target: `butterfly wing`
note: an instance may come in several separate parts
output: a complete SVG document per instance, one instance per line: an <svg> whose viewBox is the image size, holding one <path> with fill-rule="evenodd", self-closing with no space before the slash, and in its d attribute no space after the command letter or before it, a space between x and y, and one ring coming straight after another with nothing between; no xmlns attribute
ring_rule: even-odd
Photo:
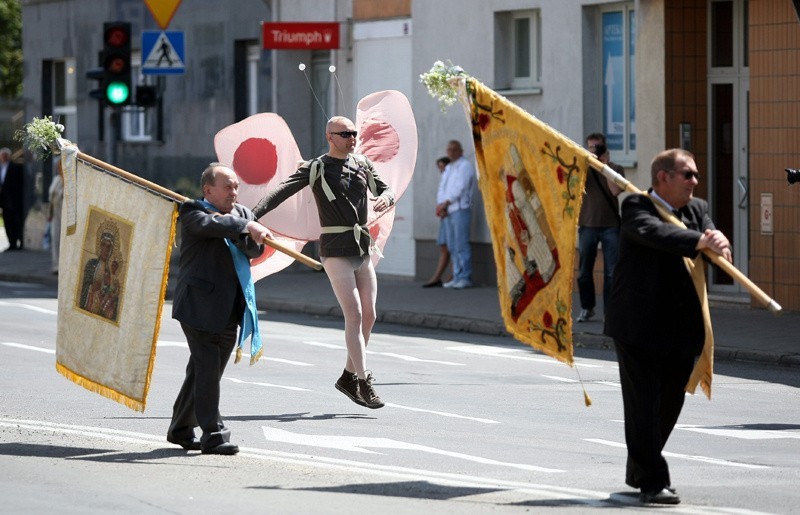
<svg viewBox="0 0 800 515"><path fill-rule="evenodd" d="M214 144L218 159L222 163L233 167L240 180L238 202L252 208L263 198L268 191L294 173L302 159L300 152L288 126L279 115L272 113L260 113L220 130L215 136ZM310 240L317 239L320 233L319 218L310 189L304 189L261 218L260 222L272 230L279 242L298 251ZM262 256L251 261L251 269L256 280L285 268L293 259L269 247Z"/></svg>
<svg viewBox="0 0 800 515"><path fill-rule="evenodd" d="M418 143L415 119L409 102L403 93L393 90L387 90L371 94L363 98L357 106L356 127L359 132L359 142L356 152L365 155L373 162L380 177L394 193L396 202L406 190L412 178L416 160ZM368 227L378 247L383 250L392 228L396 210L392 207L380 213L376 213L370 204L368 220ZM374 254L372 258L374 265L380 258Z"/></svg>

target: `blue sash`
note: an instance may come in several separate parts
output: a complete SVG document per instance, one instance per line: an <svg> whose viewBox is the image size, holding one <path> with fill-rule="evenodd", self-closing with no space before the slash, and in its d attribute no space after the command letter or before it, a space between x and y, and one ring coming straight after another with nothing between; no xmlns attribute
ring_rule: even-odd
<svg viewBox="0 0 800 515"><path fill-rule="evenodd" d="M230 250L235 268L246 304L246 308L243 314L234 363L238 363L241 359L245 339L251 335L250 356L250 365L255 364L263 353L262 344L258 323L254 284L251 273L250 260L233 242L226 238L224 241ZM219 210L203 198L199 203L211 211L219 212Z"/></svg>

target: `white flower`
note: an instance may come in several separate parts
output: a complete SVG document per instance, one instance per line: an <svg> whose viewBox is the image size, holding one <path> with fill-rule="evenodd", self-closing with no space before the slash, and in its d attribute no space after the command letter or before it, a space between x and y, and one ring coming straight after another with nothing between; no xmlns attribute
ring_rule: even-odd
<svg viewBox="0 0 800 515"><path fill-rule="evenodd" d="M64 130L64 126L61 124L54 123L51 116L46 116L41 119L34 117L32 121L23 126L22 130L17 130L14 136L16 140L22 142L24 147L33 154L36 159L45 160L51 153L56 141Z"/></svg>
<svg viewBox="0 0 800 515"><path fill-rule="evenodd" d="M449 60L449 66L444 64L441 60L437 60L429 71L420 75L420 82L426 86L430 95L440 102L440 107L443 112L456 101L458 92L457 87L458 79L469 77L460 66L453 65Z"/></svg>

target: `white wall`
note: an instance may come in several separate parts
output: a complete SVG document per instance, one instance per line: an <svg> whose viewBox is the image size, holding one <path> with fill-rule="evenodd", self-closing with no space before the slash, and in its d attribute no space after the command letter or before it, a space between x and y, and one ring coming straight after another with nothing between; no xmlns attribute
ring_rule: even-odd
<svg viewBox="0 0 800 515"><path fill-rule="evenodd" d="M346 111L351 118L355 118L355 107L360 99L369 94L379 91L391 89L399 91L411 99L413 83L411 65L412 48L411 41L411 21L407 19L358 23L354 27L353 61L354 65L354 98L351 108ZM413 231L414 223L414 183L412 182L396 206L395 219L391 235L384 249L384 257L380 262L377 269L379 273L406 276L414 276L415 246Z"/></svg>

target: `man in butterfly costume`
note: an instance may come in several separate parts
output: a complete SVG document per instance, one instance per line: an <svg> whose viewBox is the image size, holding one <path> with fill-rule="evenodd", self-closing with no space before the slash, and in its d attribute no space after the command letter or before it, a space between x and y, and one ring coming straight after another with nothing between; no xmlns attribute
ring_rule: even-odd
<svg viewBox="0 0 800 515"><path fill-rule="evenodd" d="M323 156L305 162L295 171L299 153L284 121L272 113L256 115L220 131L214 141L220 161L231 163L243 182L241 201L254 205L253 212L273 233L276 240L298 250L308 241L320 239L320 252L325 269L345 317L345 339L348 353L344 371L334 386L357 404L374 409L385 405L374 390L372 374L366 368L366 348L376 316L377 283L374 269L391 230L394 217L394 204L406 188L413 172L417 146L416 125L407 99L397 91L383 91L367 96L359 103L356 124L344 117L333 117L328 121L325 134L329 149ZM291 261L268 250L263 257L252 261L254 278L259 278L286 267ZM286 174L287 166L292 166L292 174Z"/></svg>

